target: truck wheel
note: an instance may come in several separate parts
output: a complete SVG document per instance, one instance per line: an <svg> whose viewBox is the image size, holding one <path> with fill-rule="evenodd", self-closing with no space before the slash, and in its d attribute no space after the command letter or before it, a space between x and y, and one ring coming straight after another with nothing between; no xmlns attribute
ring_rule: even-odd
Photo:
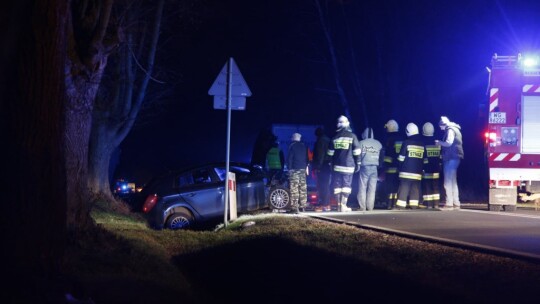
<svg viewBox="0 0 540 304"><path fill-rule="evenodd" d="M270 191L269 196L269 204L271 209L285 209L289 206L290 200L290 194L288 190L288 189L279 186L274 188L273 187Z"/></svg>
<svg viewBox="0 0 540 304"><path fill-rule="evenodd" d="M516 211L516 205L505 205L504 207L504 211L511 212Z"/></svg>
<svg viewBox="0 0 540 304"><path fill-rule="evenodd" d="M489 211L500 211L502 206L501 205L497 205L489 204Z"/></svg>

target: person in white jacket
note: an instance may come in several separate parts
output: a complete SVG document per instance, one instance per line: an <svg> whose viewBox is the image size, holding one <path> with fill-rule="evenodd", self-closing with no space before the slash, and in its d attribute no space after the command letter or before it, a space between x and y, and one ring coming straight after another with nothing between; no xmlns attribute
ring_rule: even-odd
<svg viewBox="0 0 540 304"><path fill-rule="evenodd" d="M375 201L377 183L378 179L378 167L381 166L384 159L382 143L375 139L371 128L366 128L362 134L362 140L359 142L361 151L359 158L360 167L359 176L359 190L357 195L360 211L373 210Z"/></svg>

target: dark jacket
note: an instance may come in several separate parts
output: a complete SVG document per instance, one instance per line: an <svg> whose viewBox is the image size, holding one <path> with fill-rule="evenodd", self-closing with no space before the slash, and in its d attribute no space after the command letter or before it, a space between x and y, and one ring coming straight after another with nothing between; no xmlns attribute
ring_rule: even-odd
<svg viewBox="0 0 540 304"><path fill-rule="evenodd" d="M399 178L416 180L420 181L422 178L424 157L425 153L425 149L424 144L420 135L416 134L408 137L402 144L400 152L398 156L398 160L400 164L399 169Z"/></svg>
<svg viewBox="0 0 540 304"><path fill-rule="evenodd" d="M403 140L403 136L398 132L388 132L387 135L384 148L384 162L385 172L391 174L396 174L398 170L398 162L397 158L402 146Z"/></svg>
<svg viewBox="0 0 540 304"><path fill-rule="evenodd" d="M327 135L322 135L317 138L317 140L314 145L313 158L312 163L315 170L319 169L325 164L329 163L330 159L330 158L327 154L328 146L329 148L330 139Z"/></svg>
<svg viewBox="0 0 540 304"><path fill-rule="evenodd" d="M287 164L288 170L293 170L306 169L308 165L308 151L306 147L303 142L293 141L289 146L287 156Z"/></svg>
<svg viewBox="0 0 540 304"><path fill-rule="evenodd" d="M352 131L350 128L343 128L336 133L331 142L327 153L331 158L333 170L334 172L338 172L346 174L353 174L359 161L359 156L361 152L359 142L356 135Z"/></svg>
<svg viewBox="0 0 540 304"><path fill-rule="evenodd" d="M423 140L426 151L424 158L424 170L423 179L430 179L439 178L440 173L441 169L441 146L435 145L434 141L435 141L433 136L423 136Z"/></svg>

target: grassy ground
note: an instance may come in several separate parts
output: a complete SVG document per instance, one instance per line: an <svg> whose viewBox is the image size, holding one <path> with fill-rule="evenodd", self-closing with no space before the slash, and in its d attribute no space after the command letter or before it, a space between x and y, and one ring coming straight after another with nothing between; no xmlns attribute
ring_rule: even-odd
<svg viewBox="0 0 540 304"><path fill-rule="evenodd" d="M538 303L536 286L540 286L540 265L427 243L360 229L341 224L329 223L302 216L267 214L243 216L226 228L201 231L157 231L148 229L143 221L132 216L115 214L102 210L94 212L93 216L101 228L100 232L89 236L70 252L69 268L74 272L70 274L81 287L81 298L90 297L96 303L232 303L325 303L347 300L370 303L382 303L407 300L424 303ZM250 227L243 227L248 222L255 222Z"/></svg>

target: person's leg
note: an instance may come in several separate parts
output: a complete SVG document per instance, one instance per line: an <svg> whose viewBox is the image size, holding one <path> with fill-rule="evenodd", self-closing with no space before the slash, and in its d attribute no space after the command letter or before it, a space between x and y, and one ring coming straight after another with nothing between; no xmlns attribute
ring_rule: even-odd
<svg viewBox="0 0 540 304"><path fill-rule="evenodd" d="M299 178L299 174L296 172L299 170L289 170L289 185L291 197L291 209L294 211L298 211L299 205L299 185L300 181Z"/></svg>
<svg viewBox="0 0 540 304"><path fill-rule="evenodd" d="M457 171L460 164L460 159L450 161L452 162L453 173L452 176L452 186L453 200L452 202L454 207L460 207L459 189L457 179Z"/></svg>
<svg viewBox="0 0 540 304"><path fill-rule="evenodd" d="M303 209L302 211L304 211L307 206L307 189L306 176L305 172L302 172L305 170L299 170L298 176L299 182L299 207Z"/></svg>
<svg viewBox="0 0 540 304"><path fill-rule="evenodd" d="M366 210L367 206L366 201L366 195L368 184L368 182L369 176L365 166L361 166L359 174L358 183L358 193L357 197L359 206L360 207L360 211L362 211Z"/></svg>
<svg viewBox="0 0 540 304"><path fill-rule="evenodd" d="M453 205L454 198L453 197L453 176L455 173L454 169L452 168L453 164L450 160L444 161L443 168L444 178L443 183L445 191L445 207L452 207Z"/></svg>
<svg viewBox="0 0 540 304"><path fill-rule="evenodd" d="M377 167L375 166L369 166L369 172L368 179L366 205L367 210L372 210L374 209L376 193L377 184L378 176Z"/></svg>
<svg viewBox="0 0 540 304"><path fill-rule="evenodd" d="M411 208L418 208L419 206L420 192L420 180L411 180L410 195L409 200L409 204Z"/></svg>
<svg viewBox="0 0 540 304"><path fill-rule="evenodd" d="M410 188L410 180L401 178L399 180L399 185L397 197L396 205L398 208L405 209L407 205L407 199L409 194Z"/></svg>

